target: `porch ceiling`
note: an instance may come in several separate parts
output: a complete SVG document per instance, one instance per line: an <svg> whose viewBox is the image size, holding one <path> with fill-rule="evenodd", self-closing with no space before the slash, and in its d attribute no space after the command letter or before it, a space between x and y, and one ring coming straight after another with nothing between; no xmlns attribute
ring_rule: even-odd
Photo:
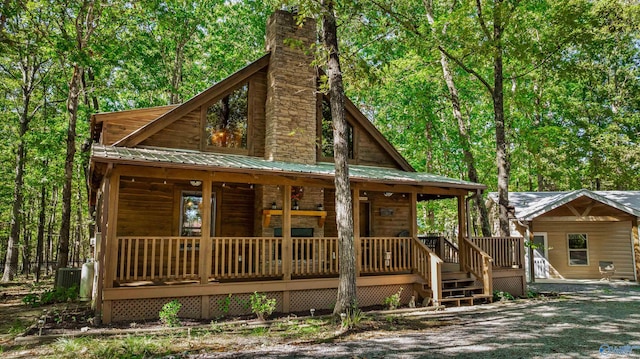
<svg viewBox="0 0 640 359"><path fill-rule="evenodd" d="M94 144L92 148L91 160L94 162L120 164L139 165L173 168L186 168L210 171L214 169L223 172L248 172L272 174L302 175L306 177L325 178L334 176L334 165L330 163L319 163L312 165L275 161L271 161L256 157L228 154L199 152L170 149L117 147ZM390 168L356 165L350 165L349 169L351 181L422 186L444 187L470 190L485 189L486 185L446 177L427 173L415 172L408 172Z"/></svg>

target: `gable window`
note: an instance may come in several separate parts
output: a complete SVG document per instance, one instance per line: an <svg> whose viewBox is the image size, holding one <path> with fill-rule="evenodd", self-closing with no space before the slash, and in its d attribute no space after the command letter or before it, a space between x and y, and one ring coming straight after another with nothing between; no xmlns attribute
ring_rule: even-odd
<svg viewBox="0 0 640 359"><path fill-rule="evenodd" d="M569 265L573 266L588 265L588 243L587 234L568 234L568 247Z"/></svg>
<svg viewBox="0 0 640 359"><path fill-rule="evenodd" d="M329 101L323 98L322 105L321 137L321 157L333 158L334 154L334 141L331 111ZM354 135L353 126L347 122L348 159L354 159Z"/></svg>
<svg viewBox="0 0 640 359"><path fill-rule="evenodd" d="M248 83L240 87L215 103L208 108L206 114L205 135L207 148L220 148L247 149L248 135Z"/></svg>

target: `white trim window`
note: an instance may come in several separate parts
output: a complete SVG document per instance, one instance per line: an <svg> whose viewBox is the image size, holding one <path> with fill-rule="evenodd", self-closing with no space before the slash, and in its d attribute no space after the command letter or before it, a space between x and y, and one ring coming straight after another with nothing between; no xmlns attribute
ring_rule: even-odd
<svg viewBox="0 0 640 359"><path fill-rule="evenodd" d="M568 245L568 260L570 266L586 266L589 264L588 247L588 241L587 234L583 233L571 233L567 235Z"/></svg>

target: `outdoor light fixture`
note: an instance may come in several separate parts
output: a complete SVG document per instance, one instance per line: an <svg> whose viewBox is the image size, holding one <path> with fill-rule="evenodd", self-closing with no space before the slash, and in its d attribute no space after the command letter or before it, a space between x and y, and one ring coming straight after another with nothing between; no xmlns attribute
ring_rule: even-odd
<svg viewBox="0 0 640 359"><path fill-rule="evenodd" d="M393 192L385 192L383 193L385 197L391 197L393 194Z"/></svg>
<svg viewBox="0 0 640 359"><path fill-rule="evenodd" d="M202 183L202 181L198 180L191 180L190 183L192 186L197 187L201 185Z"/></svg>

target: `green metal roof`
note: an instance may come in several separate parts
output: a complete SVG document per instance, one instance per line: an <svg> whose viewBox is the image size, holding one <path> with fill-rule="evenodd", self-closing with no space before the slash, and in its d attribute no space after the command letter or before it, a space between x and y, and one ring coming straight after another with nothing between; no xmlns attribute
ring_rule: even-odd
<svg viewBox="0 0 640 359"><path fill-rule="evenodd" d="M210 170L214 167L222 171L254 171L283 174L300 175L311 177L333 177L335 172L333 163L302 164L278 161L271 161L258 157L239 155L169 149L147 148L132 148L108 146L93 144L91 157L93 161L109 163L125 163L166 167L186 167L206 170ZM486 188L485 185L427 173L415 172L409 172L391 168L356 165L349 165L349 174L352 181L372 181L380 183L447 187L473 190Z"/></svg>

